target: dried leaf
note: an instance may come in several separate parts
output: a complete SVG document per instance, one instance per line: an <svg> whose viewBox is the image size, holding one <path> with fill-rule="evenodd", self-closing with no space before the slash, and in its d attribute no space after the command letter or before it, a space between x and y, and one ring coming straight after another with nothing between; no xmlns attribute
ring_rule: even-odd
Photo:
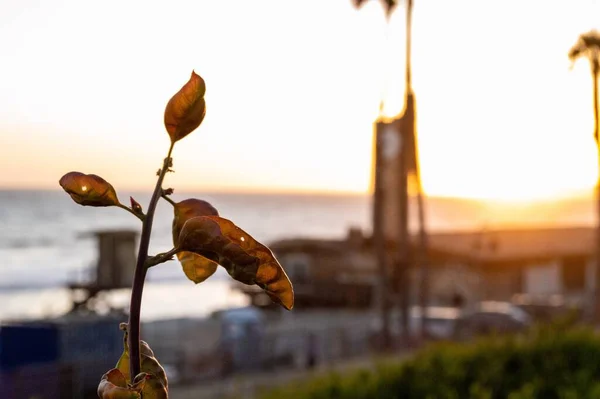
<svg viewBox="0 0 600 399"><path fill-rule="evenodd" d="M153 377L149 374L145 373L139 373L134 380L133 384L129 384L129 389L133 390L137 392L141 392L144 398L146 397L145 392L149 390L148 389L147 382Z"/></svg>
<svg viewBox="0 0 600 399"><path fill-rule="evenodd" d="M142 340L140 342L141 367L141 371L148 374L145 384L142 391L144 399L164 399L168 398L168 382L166 374L164 370L156 358L152 350L146 342ZM122 355L118 361L116 367L125 377L128 383L130 374L129 363L129 350L127 340L128 331L124 327L124 350Z"/></svg>
<svg viewBox="0 0 600 399"><path fill-rule="evenodd" d="M189 80L169 101L166 107L164 115L164 121L166 129L171 139L171 142L174 143L186 136L198 127L204 118L206 110L204 95L206 89L204 80L193 71Z"/></svg>
<svg viewBox="0 0 600 399"><path fill-rule="evenodd" d="M191 198L179 202L174 205L173 233L174 239L179 236L181 229L187 220L197 216L219 216L218 212L209 202L199 199Z"/></svg>
<svg viewBox="0 0 600 399"><path fill-rule="evenodd" d="M129 380L130 373L129 366L129 354L127 342L127 333L125 333L124 342L124 351L117 363L116 368L120 370L126 377L128 382ZM153 352L145 341L141 340L140 343L140 352L143 363L144 358L154 358L154 354ZM146 369L142 371L147 371Z"/></svg>
<svg viewBox="0 0 600 399"><path fill-rule="evenodd" d="M218 266L218 264L210 260L205 257L191 252L183 251L176 254L182 266L184 272L187 278L197 284L202 282L214 274Z"/></svg>
<svg viewBox="0 0 600 399"><path fill-rule="evenodd" d="M273 301L280 304L289 310L293 307L294 298L292 285L285 272L271 251L229 220L216 216L209 215L194 217L186 221L180 232L176 247L184 251L193 252L204 257L215 261L223 266L233 278L245 284L255 284L264 289Z"/></svg>
<svg viewBox="0 0 600 399"><path fill-rule="evenodd" d="M87 175L79 172L69 172L58 181L61 186L71 197L75 202L82 205L91 206L102 207L119 205L119 201L116 193L112 185L99 176L92 174Z"/></svg>
<svg viewBox="0 0 600 399"><path fill-rule="evenodd" d="M174 204L173 237L174 246L176 246L180 231L186 221L195 216L206 216L211 215L218 216L218 211L209 203L205 201L197 199L187 199ZM190 252L183 251L176 254L181 264L186 277L195 283L202 282L212 275L216 271L218 264L200 255Z"/></svg>
<svg viewBox="0 0 600 399"><path fill-rule="evenodd" d="M125 377L121 371L117 369L112 369L103 375L97 390L98 398L105 399L140 399L145 383L145 379L143 379L131 387L127 382Z"/></svg>
<svg viewBox="0 0 600 399"><path fill-rule="evenodd" d="M149 373L146 383L142 391L143 395L143 399L168 399L168 389L166 385L162 382L161 378Z"/></svg>

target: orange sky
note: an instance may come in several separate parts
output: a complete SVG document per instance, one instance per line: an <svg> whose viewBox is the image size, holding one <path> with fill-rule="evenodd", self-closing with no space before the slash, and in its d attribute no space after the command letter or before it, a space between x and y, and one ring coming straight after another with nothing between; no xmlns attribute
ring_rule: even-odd
<svg viewBox="0 0 600 399"><path fill-rule="evenodd" d="M71 170L100 174L118 188L150 190L169 143L162 121L164 105L195 70L207 80L207 116L201 128L175 146L175 174L169 175L167 185L182 190L365 191L369 188L372 127L382 96L386 101L385 113L392 116L402 108L403 76L403 2L387 31L380 3L375 1L356 11L349 0L269 0L144 2L140 0L92 2L75 1L7 0L0 2L0 140L0 187L57 188L58 177ZM582 60L570 71L567 52L580 33L600 25L599 1L495 0L415 0L413 59L422 173L428 195L507 199L534 199L589 191L595 181L597 164L593 137L591 82L588 64Z"/></svg>

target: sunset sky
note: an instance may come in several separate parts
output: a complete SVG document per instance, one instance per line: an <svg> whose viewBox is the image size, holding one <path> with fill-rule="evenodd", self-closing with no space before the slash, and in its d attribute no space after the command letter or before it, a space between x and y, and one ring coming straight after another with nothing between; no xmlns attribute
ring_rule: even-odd
<svg viewBox="0 0 600 399"><path fill-rule="evenodd" d="M385 99L385 113L392 116L402 109L404 46L404 1L387 27L380 2L373 1L357 11L350 0L198 0L163 2L140 1L4 0L0 4L0 188L57 188L60 175L72 170L99 174L119 188L150 190L170 142L163 125L163 110L170 97L186 82L193 69L206 80L207 117L201 127L174 147L174 169L165 186L198 191L293 191L366 192L370 184L372 124L378 115L380 101ZM423 183L428 195L525 200L590 192L597 174L597 157L593 139L592 88L588 62L580 59L571 70L567 54L581 32L600 27L600 1L516 0L414 0L413 71Z"/></svg>

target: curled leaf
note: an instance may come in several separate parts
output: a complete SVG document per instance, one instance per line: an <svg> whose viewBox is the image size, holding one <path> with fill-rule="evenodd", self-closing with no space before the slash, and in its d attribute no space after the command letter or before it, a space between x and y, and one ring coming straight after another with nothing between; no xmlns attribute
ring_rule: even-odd
<svg viewBox="0 0 600 399"><path fill-rule="evenodd" d="M162 378L153 374L148 374L146 378L146 382L144 387L142 391L144 399L168 399L168 389L164 382L163 384Z"/></svg>
<svg viewBox="0 0 600 399"><path fill-rule="evenodd" d="M112 185L99 176L92 174L85 174L78 172L69 172L62 177L59 181L60 186L68 193L75 202L82 205L91 206L102 207L119 205L119 201L116 192Z"/></svg>
<svg viewBox="0 0 600 399"><path fill-rule="evenodd" d="M115 368L110 370L102 376L102 378L97 390L98 398L105 399L141 399L141 393L145 385L145 379L143 378L133 385L129 385L125 377L121 371Z"/></svg>
<svg viewBox="0 0 600 399"><path fill-rule="evenodd" d="M166 107L164 115L164 121L166 129L173 143L183 138L197 128L205 117L206 107L204 96L206 88L204 80L197 74L193 71L189 80L169 101Z"/></svg>
<svg viewBox="0 0 600 399"><path fill-rule="evenodd" d="M145 388L146 381L152 378L153 377L149 374L144 372L140 372L134 379L132 384L130 384L130 388L133 389L141 391Z"/></svg>
<svg viewBox="0 0 600 399"><path fill-rule="evenodd" d="M180 231L177 247L181 250L195 253L222 265L234 279L248 285L255 284L262 288L273 301L280 304L289 310L293 307L294 298L292 285L284 270L270 250L229 220L213 215L197 216L187 220Z"/></svg>
<svg viewBox="0 0 600 399"><path fill-rule="evenodd" d="M134 380L134 385L139 379L141 374L147 374L144 378L144 385L142 391L144 399L168 399L168 381L165 371L156 358L153 351L145 341L141 340L140 342L141 372ZM129 361L129 350L127 342L128 335L126 323L121 323L120 327L124 332L124 351L117 363L116 367L125 377L128 383L130 376Z"/></svg>
<svg viewBox="0 0 600 399"><path fill-rule="evenodd" d="M205 201L197 199L187 199L174 204L173 237L173 242L176 247L181 229L186 221L195 216L207 216L209 215L218 216L218 211L209 203ZM186 277L195 283L199 283L205 280L212 275L216 271L218 264L211 260L205 257L192 252L183 251L176 254L181 264Z"/></svg>

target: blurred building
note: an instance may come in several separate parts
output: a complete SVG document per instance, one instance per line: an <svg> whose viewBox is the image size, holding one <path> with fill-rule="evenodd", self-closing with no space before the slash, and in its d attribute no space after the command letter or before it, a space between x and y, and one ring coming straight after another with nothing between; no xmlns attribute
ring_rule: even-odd
<svg viewBox="0 0 600 399"><path fill-rule="evenodd" d="M89 233L97 242L98 258L96 264L89 270L90 274L84 281L71 282L68 286L71 292L72 308L66 315L54 318L5 322L0 325L0 398L11 399L62 399L95 397L100 376L113 367L123 352L123 333L119 328L119 323L127 321L127 316L122 309L114 309L102 294L111 290L130 287L135 263L135 248L137 232L129 230L106 230Z"/></svg>
<svg viewBox="0 0 600 399"><path fill-rule="evenodd" d="M351 229L346 239L342 240L327 240L303 238L282 240L271 243L269 246L284 268L294 287L295 309L310 308L370 308L377 278L374 273L375 263L370 243L358 229ZM254 305L261 306L272 306L269 298L256 286L245 285L236 283L236 288L250 296Z"/></svg>
<svg viewBox="0 0 600 399"><path fill-rule="evenodd" d="M104 292L122 288L131 288L136 262L136 245L138 232L134 230L116 229L118 230L101 230L83 234L82 238L93 237L97 244L97 261L89 271L90 275L83 281L74 281L69 284L73 303L72 312L79 312L94 311L101 299L99 294Z"/></svg>
<svg viewBox="0 0 600 399"><path fill-rule="evenodd" d="M595 280L593 263L594 249L594 228L572 227L570 228L547 228L502 230L483 232L433 234L431 238L431 255L438 265L457 270L462 267L464 272L472 274L474 283L464 293L470 300L508 300L515 294L526 294L540 296L562 295L568 300L583 304L587 296L592 294ZM446 283L438 278L432 287L432 294L440 296Z"/></svg>
<svg viewBox="0 0 600 399"><path fill-rule="evenodd" d="M537 228L483 231L431 233L429 250L431 299L431 305L467 305L486 300L508 301L516 294L527 294L539 297L560 295L572 303L581 304L592 292L594 284L593 250L594 229L585 227L569 227L565 228ZM327 307L350 308L365 308L374 306L376 300L377 274L377 264L372 237L363 235L360 230L351 229L346 238L338 240L326 240L299 238L276 241L270 246L288 274L294 286L297 309ZM266 305L270 303L256 287L240 285L236 287L249 295L256 306ZM418 295L419 264L410 270L411 303L416 304ZM388 243L387 250L391 257L394 251L393 243Z"/></svg>

